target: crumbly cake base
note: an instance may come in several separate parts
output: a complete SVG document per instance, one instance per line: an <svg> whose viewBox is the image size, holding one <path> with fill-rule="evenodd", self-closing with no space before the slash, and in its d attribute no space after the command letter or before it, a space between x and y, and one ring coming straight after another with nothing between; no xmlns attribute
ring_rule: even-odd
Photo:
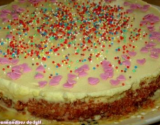
<svg viewBox="0 0 160 125"><path fill-rule="evenodd" d="M89 119L117 119L123 117L121 116L126 116L131 113L135 112L140 108L154 107L154 101L149 98L153 97L155 92L160 89L160 75L156 76L158 77L152 79L151 82L147 83L148 79L145 80L147 81L142 81L140 84L140 88L135 90L131 89L125 92L125 96L122 98L111 103L106 103L100 102L94 103L94 99L90 99L90 101L88 102L83 102L79 100L73 103L50 103L44 100L39 100L31 99L26 103L19 101L17 103L13 103L12 99L7 99L1 92L0 100L1 104L6 106L11 109L15 109L19 112L20 112L25 116L26 112L27 114L30 113L32 117L33 116L44 119L60 121L78 121L82 120L83 121ZM2 107L2 111L6 111Z"/></svg>

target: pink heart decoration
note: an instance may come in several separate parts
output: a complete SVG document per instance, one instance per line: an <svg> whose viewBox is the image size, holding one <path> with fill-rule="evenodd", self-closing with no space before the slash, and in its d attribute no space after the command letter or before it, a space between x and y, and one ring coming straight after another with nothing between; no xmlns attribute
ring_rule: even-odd
<svg viewBox="0 0 160 125"><path fill-rule="evenodd" d="M158 59L159 57L160 56L156 53L151 53L150 57L155 58L153 59Z"/></svg>
<svg viewBox="0 0 160 125"><path fill-rule="evenodd" d="M9 10L1 10L0 14L1 13L2 14L6 14L6 15L11 13L11 11Z"/></svg>
<svg viewBox="0 0 160 125"><path fill-rule="evenodd" d="M10 63L14 65L15 65L20 61L17 59L13 59L9 61L11 62Z"/></svg>
<svg viewBox="0 0 160 125"><path fill-rule="evenodd" d="M68 80L67 83L69 84L73 84L71 85L76 84L76 81L74 80Z"/></svg>
<svg viewBox="0 0 160 125"><path fill-rule="evenodd" d="M126 66L130 66L131 64L129 60L126 60L121 63Z"/></svg>
<svg viewBox="0 0 160 125"><path fill-rule="evenodd" d="M121 81L125 81L126 79L124 75L119 75L117 78L117 80Z"/></svg>
<svg viewBox="0 0 160 125"><path fill-rule="evenodd" d="M16 80L20 78L21 77L21 73L14 72L10 72L6 74L8 75L7 76L13 80Z"/></svg>
<svg viewBox="0 0 160 125"><path fill-rule="evenodd" d="M124 4L122 5L126 6L130 6L132 4L129 2L124 2Z"/></svg>
<svg viewBox="0 0 160 125"><path fill-rule="evenodd" d="M6 58L0 58L0 64L10 64L10 60Z"/></svg>
<svg viewBox="0 0 160 125"><path fill-rule="evenodd" d="M102 66L104 67L105 66L109 66L110 62L105 60L103 61L102 62Z"/></svg>
<svg viewBox="0 0 160 125"><path fill-rule="evenodd" d="M80 72L78 74L79 77L84 77L88 74L84 71Z"/></svg>
<svg viewBox="0 0 160 125"><path fill-rule="evenodd" d="M160 48L153 48L151 51L151 53L153 53L160 54Z"/></svg>
<svg viewBox="0 0 160 125"><path fill-rule="evenodd" d="M21 71L15 70L12 72L16 74L22 75Z"/></svg>
<svg viewBox="0 0 160 125"><path fill-rule="evenodd" d="M84 71L85 71L89 70L89 66L86 64L81 67Z"/></svg>
<svg viewBox="0 0 160 125"><path fill-rule="evenodd" d="M49 84L52 85L58 85L62 78L62 76L60 75L56 75L58 76L54 76L50 81Z"/></svg>
<svg viewBox="0 0 160 125"><path fill-rule="evenodd" d="M90 77L88 79L89 84L94 85L95 85L99 83L99 79L98 78Z"/></svg>
<svg viewBox="0 0 160 125"><path fill-rule="evenodd" d="M68 82L62 85L64 86L62 87L67 88L73 88L73 84L69 84Z"/></svg>
<svg viewBox="0 0 160 125"><path fill-rule="evenodd" d="M112 78L114 74L113 71L109 71L108 74L109 72L109 78Z"/></svg>
<svg viewBox="0 0 160 125"><path fill-rule="evenodd" d="M149 51L148 48L144 47L143 48L142 47L140 51L143 53L147 53Z"/></svg>
<svg viewBox="0 0 160 125"><path fill-rule="evenodd" d="M114 1L116 0L105 0L105 2L109 2L109 3Z"/></svg>
<svg viewBox="0 0 160 125"><path fill-rule="evenodd" d="M109 73L104 73L100 74L101 79L106 80L109 78Z"/></svg>
<svg viewBox="0 0 160 125"><path fill-rule="evenodd" d="M112 72L113 70L113 68L111 67L106 68L102 69L105 71L103 72Z"/></svg>
<svg viewBox="0 0 160 125"><path fill-rule="evenodd" d="M25 9L23 8L18 8L14 10L18 13L21 13L25 11Z"/></svg>
<svg viewBox="0 0 160 125"><path fill-rule="evenodd" d="M128 54L131 56L136 56L137 53L133 51L129 51Z"/></svg>
<svg viewBox="0 0 160 125"><path fill-rule="evenodd" d="M137 63L141 65L145 64L146 60L145 58L143 59L139 59L138 58Z"/></svg>
<svg viewBox="0 0 160 125"><path fill-rule="evenodd" d="M12 66L12 71L21 71L22 69L22 67L18 65L17 65L13 67Z"/></svg>
<svg viewBox="0 0 160 125"><path fill-rule="evenodd" d="M39 84L39 87L44 87L47 83L47 81L41 81L37 83Z"/></svg>
<svg viewBox="0 0 160 125"><path fill-rule="evenodd" d="M155 26L150 25L148 26L147 27L150 32L153 32L155 30L154 27Z"/></svg>
<svg viewBox="0 0 160 125"><path fill-rule="evenodd" d="M83 77L87 75L87 73L85 71L89 70L89 66L85 64L86 65L84 65L79 68L75 70L75 73L79 73L78 74L79 77Z"/></svg>
<svg viewBox="0 0 160 125"><path fill-rule="evenodd" d="M127 56L128 55L122 55L121 57L126 60L128 59Z"/></svg>
<svg viewBox="0 0 160 125"><path fill-rule="evenodd" d="M111 85L117 85L121 82L119 80L110 80Z"/></svg>
<svg viewBox="0 0 160 125"><path fill-rule="evenodd" d="M36 79L40 79L44 77L43 74L37 73L34 78Z"/></svg>
<svg viewBox="0 0 160 125"><path fill-rule="evenodd" d="M27 63L24 63L20 65L24 73L30 72L32 70L28 65Z"/></svg>
<svg viewBox="0 0 160 125"><path fill-rule="evenodd" d="M145 5L139 9L144 12L145 12L149 10L150 6L151 5Z"/></svg>
<svg viewBox="0 0 160 125"><path fill-rule="evenodd" d="M156 44L153 42L148 43L145 47L148 48L153 48Z"/></svg>
<svg viewBox="0 0 160 125"><path fill-rule="evenodd" d="M2 22L8 22L10 20L8 18L4 18L3 17Z"/></svg>
<svg viewBox="0 0 160 125"><path fill-rule="evenodd" d="M77 78L76 77L76 75L70 73L69 72L68 77L69 80Z"/></svg>
<svg viewBox="0 0 160 125"><path fill-rule="evenodd" d="M127 11L125 12L129 13L133 13L134 10L132 9L127 9Z"/></svg>
<svg viewBox="0 0 160 125"><path fill-rule="evenodd" d="M4 19L2 18L7 18L7 15L5 14L0 14L0 18L1 18Z"/></svg>
<svg viewBox="0 0 160 125"><path fill-rule="evenodd" d="M37 67L36 71L41 72L45 71L45 68L41 65Z"/></svg>

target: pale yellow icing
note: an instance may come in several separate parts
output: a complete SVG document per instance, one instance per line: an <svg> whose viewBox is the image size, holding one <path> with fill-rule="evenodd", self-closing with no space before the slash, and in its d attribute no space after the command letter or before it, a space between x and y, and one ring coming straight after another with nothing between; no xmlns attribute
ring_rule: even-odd
<svg viewBox="0 0 160 125"><path fill-rule="evenodd" d="M101 46L97 45L99 49L96 54L95 49L91 48L91 52L94 56L99 52L101 52L101 56L97 58L92 58L92 62L87 61L82 63L77 62L77 60L84 58L80 55L76 56L74 54L75 51L73 43L69 49L67 46L65 50L59 50L58 52L60 55L55 54L54 52L50 53L51 58L46 61L42 61L35 56L31 58L23 59L24 54L21 55L20 62L17 64L27 63L32 69L32 71L28 73L24 73L20 78L16 80L11 80L6 74L12 69L7 69L5 65L0 65L0 71L3 67L7 70L0 72L0 92L3 92L5 96L12 99L16 101L21 100L26 101L31 98L40 99L44 99L51 102L72 102L78 99L82 99L92 97L100 97L104 96L107 98L111 98L112 96L120 94L133 87L135 89L139 87L140 81L147 77L153 77L157 76L160 72L160 58L156 59L151 58L149 53L144 53L140 52L140 49L145 46L144 40L149 42L149 34L143 39L143 33L149 33L148 29L145 26L141 27L139 25L143 17L147 14L154 14L159 17L159 13L154 7L150 7L147 12L143 12L139 10L136 10L132 13L127 15L131 18L129 22L133 24L133 27L127 27L127 32L123 34L126 38L126 43L122 40L122 42L116 43L120 36L118 35L110 36L115 38L111 41L106 42L102 41L102 45L108 46L112 42L114 43L111 48L104 48L104 52L100 51ZM136 28L141 28L141 34L139 40L132 43L135 47L135 49L129 49L130 51L134 50L138 54L134 57L130 58L131 65L125 74L120 72L126 67L123 65L120 66L114 58L116 56L121 57L122 51L116 53L115 48L121 47L125 44L130 44L128 38L131 32ZM71 88L64 88L63 85L67 81L67 77L68 73L72 70L74 74L75 67L80 67L84 64L87 64L91 70L87 71L88 75L80 78L78 76L75 80L78 82ZM114 77L107 80L103 80L100 78L100 74L103 73L102 65L97 68L96 65L103 61L106 57L110 61L114 70ZM47 65L46 72L43 79L39 80L34 79L34 77L37 72L36 70L37 66L32 66L32 63L36 63L38 62L43 65ZM62 80L61 80L59 85L54 86L50 86L48 77L51 73L54 75L58 73L63 76ZM52 64L52 60L61 64L62 64L61 60L65 59L65 54L71 54L69 57L73 63L68 64L69 65L64 64L61 68L56 68L54 64ZM0 30L0 39L6 43L1 49L5 52L6 47L10 41L6 41L7 30ZM110 80L115 79L121 74L125 76L126 80L117 85L111 85ZM30 30L27 36L17 36L17 40L24 40L24 42L31 42L28 38L29 35L33 35L36 30ZM96 85L90 85L88 82L88 77L94 77L99 78L100 82ZM119 5L124 7L124 12L128 7L123 6L124 0L117 0L109 5ZM75 38L76 43L82 43L82 34L78 32L76 40ZM46 86L41 88L38 84L38 81L42 81L44 80L48 82ZM38 44L38 42L44 38L39 35L35 37L34 36L33 41ZM143 65L137 64L137 59L142 59L145 58L147 62ZM48 39L48 46L56 45L58 41L52 42ZM139 0L131 1L133 3L138 3L142 5L147 4ZM160 48L160 42L153 40L156 44L156 48ZM156 23L155 26L156 31L159 31L159 27L160 23ZM4 23L1 21L0 26L4 27L8 25L8 23ZM36 8L37 16L42 16L38 12L40 8ZM88 57L90 53L86 51L84 59ZM13 26L9 31L15 32L14 31L16 27ZM35 7L30 6L25 9L31 10ZM75 11L73 8L71 11L74 18ZM137 66L136 72L133 72L134 66ZM69 71L66 67L70 65L71 68ZM17 4L16 0L12 5ZM20 17L26 14L22 13ZM118 66L118 69L115 69L115 66ZM92 67L96 67L94 71ZM126 84L123 87L122 83ZM18 4L22 7L24 5ZM90 45L87 43L86 47ZM81 4L80 0L77 1ZM52 5L56 7L56 4ZM45 53L41 53L42 56ZM52 10L54 11L54 7ZM1 53L0 57L2 57ZM67 6L70 7L70 5Z"/></svg>

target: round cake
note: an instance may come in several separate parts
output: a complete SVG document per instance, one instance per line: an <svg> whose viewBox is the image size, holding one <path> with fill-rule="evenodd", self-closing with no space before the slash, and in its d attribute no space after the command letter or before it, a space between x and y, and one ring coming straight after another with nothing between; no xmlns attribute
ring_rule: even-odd
<svg viewBox="0 0 160 125"><path fill-rule="evenodd" d="M160 89L160 14L158 10L146 3L140 0L85 0L17 0L4 7L0 11L0 92L0 106L7 110L13 110L16 112L21 113L25 116L30 115L36 117L50 120L65 121L75 121L91 119L111 118L112 117L123 116L136 111L141 107L155 103L151 99L156 91Z"/></svg>

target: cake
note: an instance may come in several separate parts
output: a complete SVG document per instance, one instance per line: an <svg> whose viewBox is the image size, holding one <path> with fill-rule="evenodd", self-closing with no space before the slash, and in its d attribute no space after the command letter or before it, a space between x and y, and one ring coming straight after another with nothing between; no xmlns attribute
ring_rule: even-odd
<svg viewBox="0 0 160 125"><path fill-rule="evenodd" d="M61 121L75 121L91 119L106 119L118 116L123 116L136 111L140 108L153 104L155 100L151 99L156 91L160 89L160 18L160 12L150 5L140 0L84 0L16 0L1 9L0 14L0 79L0 106L6 110L12 109L16 112L21 113L25 116L30 115L42 119Z"/></svg>

